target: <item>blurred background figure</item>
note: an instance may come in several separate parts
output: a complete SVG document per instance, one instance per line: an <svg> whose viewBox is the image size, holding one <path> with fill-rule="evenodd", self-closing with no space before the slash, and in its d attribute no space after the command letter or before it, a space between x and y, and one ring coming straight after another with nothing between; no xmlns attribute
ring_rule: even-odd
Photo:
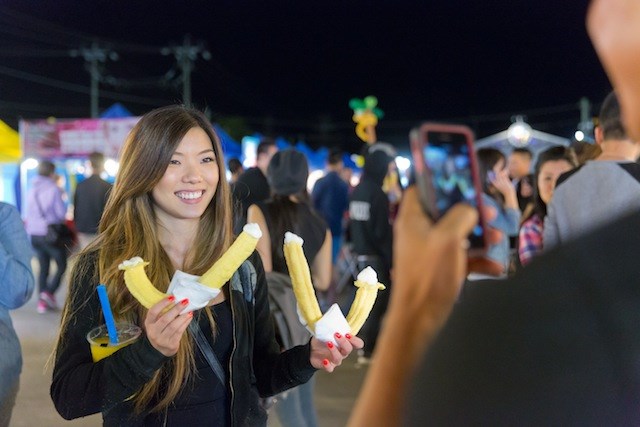
<svg viewBox="0 0 640 427"><path fill-rule="evenodd" d="M325 222L311 207L306 187L309 173L307 160L303 154L293 148L275 153L268 167L267 176L271 186L273 195L269 200L249 206L247 221L257 223L264 233L257 246L266 273L270 297L277 301L277 306L282 307L288 305L292 307L290 316L283 310L289 327L287 331L280 331L280 341L284 350L297 345L306 345L311 337L300 322L295 309L296 300L292 290L283 250L284 234L289 230L304 239L303 250L310 267L314 287L319 291L325 291L329 286L331 278L331 233ZM313 393L315 378L311 378L307 383L298 386L279 396L275 405L275 411L283 427L317 427L317 417L313 399ZM274 291L275 281L287 288L286 292ZM282 339L283 334L291 337L291 342L287 343ZM281 301L283 293L290 301Z"/></svg>
<svg viewBox="0 0 640 427"><path fill-rule="evenodd" d="M0 426L5 427L9 425L13 408L19 388L19 377L22 367L21 348L9 314L9 310L15 309L25 304L31 297L34 287L34 279L31 267L32 249L19 214L16 208L0 201L0 355L0 419Z"/></svg>
<svg viewBox="0 0 640 427"><path fill-rule="evenodd" d="M363 338L365 345L364 349L359 352L358 362L364 364L368 363L375 348L383 317L385 313L391 291L392 243L393 236L390 218L389 198L382 188L384 179L388 172L389 164L395 159L382 150L376 150L366 155L362 177L350 196L349 213L349 232L358 271L370 266L377 272L379 281L386 286L386 290L379 293L373 308L359 335Z"/></svg>
<svg viewBox="0 0 640 427"><path fill-rule="evenodd" d="M80 249L85 248L97 235L99 227L99 223L112 185L103 179L101 175L104 171L104 155L98 152L94 152L89 155L89 160L92 172L90 177L82 181L77 185L74 196L74 221L78 239L78 244Z"/></svg>
<svg viewBox="0 0 640 427"><path fill-rule="evenodd" d="M534 173L533 207L527 217L523 218L523 222L519 234L519 245L518 252L521 265L523 266L529 263L533 257L541 252L543 247L543 224L547 211L547 206L552 198L557 179L562 174L578 166L575 154L571 148L559 146L546 150L538 155Z"/></svg>
<svg viewBox="0 0 640 427"><path fill-rule="evenodd" d="M523 213L527 206L533 202L533 177L531 173L532 161L532 152L526 148L518 147L513 149L508 158L507 164L509 175L515 185L519 208Z"/></svg>
<svg viewBox="0 0 640 427"><path fill-rule="evenodd" d="M312 193L313 206L324 219L330 228L332 240L332 263L335 264L338 255L342 244L343 228L343 219L349 205L349 191L347 183L340 177L344 164L342 159L343 155L342 151L334 148L329 153L327 161L326 174L315 183Z"/></svg>
<svg viewBox="0 0 640 427"><path fill-rule="evenodd" d="M231 174L231 176L229 182L233 185L238 179L240 175L244 172L244 168L242 164L238 158L230 158L228 162L228 167Z"/></svg>
<svg viewBox="0 0 640 427"><path fill-rule="evenodd" d="M487 253L488 258L504 266L503 277L507 274L511 258L511 252L509 238L518 236L521 214L518 204L515 187L510 179L504 154L497 149L485 148L477 151L478 166L483 188L482 203L496 210L497 216L487 224L503 232L503 237L500 243L491 245ZM473 273L468 279L473 280L480 278Z"/></svg>
<svg viewBox="0 0 640 427"><path fill-rule="evenodd" d="M584 141L573 141L571 145L576 155L579 166L585 164L588 160L592 160L598 157L602 152L601 147L597 144Z"/></svg>
<svg viewBox="0 0 640 427"><path fill-rule="evenodd" d="M339 175L348 186L348 191L350 195L354 187L352 184L352 180L353 176L354 173L353 168L345 166Z"/></svg>
<svg viewBox="0 0 640 427"><path fill-rule="evenodd" d="M640 142L629 137L623 124L620 107L616 93L612 91L603 101L599 115L598 125L595 129L595 138L602 151L599 156L571 172L561 176L558 180L554 196L549 205L544 227L544 249L566 242L599 226L612 221L628 213L640 209L640 166L637 162L640 151Z"/></svg>
<svg viewBox="0 0 640 427"><path fill-rule="evenodd" d="M274 140L265 138L258 144L256 156L256 166L248 169L241 174L233 187L234 209L235 213L234 218L234 231L237 235L242 231L242 227L246 224L247 211L249 206L256 203L267 200L271 194L270 186L266 177L267 169L270 161L272 157L278 150Z"/></svg>
<svg viewBox="0 0 640 427"><path fill-rule="evenodd" d="M40 268L38 280L39 301L37 305L37 312L42 314L49 310L54 310L58 308L55 298L55 294L60 285L62 278L67 266L68 249L62 246L58 246L46 242L47 228L49 224L60 223L65 221L66 208L63 199L63 191L55 182L55 166L51 161L41 160L38 166L38 174L33 180L27 196L27 202L25 219L26 223L26 232L30 237L32 246L36 253ZM50 276L50 265L52 259L56 265L55 272Z"/></svg>

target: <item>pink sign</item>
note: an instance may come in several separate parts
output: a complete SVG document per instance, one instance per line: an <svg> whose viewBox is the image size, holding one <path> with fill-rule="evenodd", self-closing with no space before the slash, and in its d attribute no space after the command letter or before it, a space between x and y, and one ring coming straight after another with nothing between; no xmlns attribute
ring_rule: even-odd
<svg viewBox="0 0 640 427"><path fill-rule="evenodd" d="M100 119L61 119L52 121L46 120L21 120L19 124L19 133L24 156L49 159L58 158L84 157L94 151L101 152L107 157L118 158L120 149L130 131L138 121L140 117L130 117L126 118Z"/></svg>

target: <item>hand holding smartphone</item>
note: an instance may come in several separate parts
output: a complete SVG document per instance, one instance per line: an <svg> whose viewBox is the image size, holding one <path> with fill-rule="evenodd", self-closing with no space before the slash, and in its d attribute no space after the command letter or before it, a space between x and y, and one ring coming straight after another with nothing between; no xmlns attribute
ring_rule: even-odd
<svg viewBox="0 0 640 427"><path fill-rule="evenodd" d="M469 236L470 247L469 251L475 255L485 252L487 248L486 228L481 202L482 187L478 171L473 143L474 139L473 133L467 126L436 123L426 123L411 131L410 140L416 180L420 196L420 201L425 212L435 221L441 217L455 204L461 202L467 203L477 208L479 216L478 224Z"/></svg>

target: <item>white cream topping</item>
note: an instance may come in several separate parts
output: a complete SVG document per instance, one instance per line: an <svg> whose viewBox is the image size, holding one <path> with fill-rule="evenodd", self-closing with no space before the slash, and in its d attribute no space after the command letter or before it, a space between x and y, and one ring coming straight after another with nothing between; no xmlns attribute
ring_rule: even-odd
<svg viewBox="0 0 640 427"><path fill-rule="evenodd" d="M136 256L128 260L126 260L119 264L118 268L121 270L125 270L125 269L133 267L144 262L144 260L140 257Z"/></svg>
<svg viewBox="0 0 640 427"><path fill-rule="evenodd" d="M290 232L285 232L284 244L293 243L298 243L303 246L304 241L302 238L295 234Z"/></svg>
<svg viewBox="0 0 640 427"><path fill-rule="evenodd" d="M177 192L176 194L179 198L184 199L196 199L202 197L203 191L201 190L202 191L197 191L189 192L185 191Z"/></svg>
<svg viewBox="0 0 640 427"><path fill-rule="evenodd" d="M262 237L262 233L260 228L258 224L256 223L249 223L245 225L244 224L243 231L245 232L252 236L253 238L258 239Z"/></svg>
<svg viewBox="0 0 640 427"><path fill-rule="evenodd" d="M368 266L360 272L357 277L357 280L368 284L375 285L378 283L378 279L376 271L375 271L372 267Z"/></svg>

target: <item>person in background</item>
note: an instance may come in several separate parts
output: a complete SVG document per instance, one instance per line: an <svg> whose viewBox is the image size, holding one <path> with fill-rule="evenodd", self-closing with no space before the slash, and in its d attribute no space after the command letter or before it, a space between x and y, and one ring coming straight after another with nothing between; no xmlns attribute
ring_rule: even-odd
<svg viewBox="0 0 640 427"><path fill-rule="evenodd" d="M271 196L271 191L266 176L267 168L272 157L278 150L274 140L270 139L264 139L258 144L256 156L256 166L248 169L240 175L233 188L233 196L236 202L234 207L237 211L236 214L234 230L238 235L246 223L247 210L250 205L266 200Z"/></svg>
<svg viewBox="0 0 640 427"><path fill-rule="evenodd" d="M92 152L89 157L92 173L90 177L77 184L74 196L74 222L78 237L79 248L83 250L97 235L99 223L112 185L100 177L104 170L104 154L97 152Z"/></svg>
<svg viewBox="0 0 640 427"><path fill-rule="evenodd" d="M199 310L182 313L189 300L167 296L148 309L137 301L128 290L119 264L137 256L148 262L145 272L155 288L164 293L176 269L194 275L202 275L223 256L233 241L231 200L228 183L224 177L225 164L220 141L209 121L202 112L182 106L168 106L148 112L135 124L122 149L121 164L101 222L99 237L78 254L71 277L68 297L53 359L54 365L50 393L57 411L67 420L101 412L105 425L185 426L198 425L233 426L266 426L267 415L258 398L269 396L307 382L319 368L331 372L355 349L364 346L360 338L336 338L339 348L314 339L281 353L270 316L265 275L259 255L254 250L239 274L223 285L219 295ZM94 363L86 336L88 332L104 322L96 289L99 283L105 283L115 320L125 320L139 325L144 332L137 341ZM201 348L208 349L212 359L218 359L222 371L218 377Z"/></svg>
<svg viewBox="0 0 640 427"><path fill-rule="evenodd" d="M403 190L400 181L399 171L395 162L390 162L388 172L383 182L383 190L389 199L390 207L390 218L391 224L395 220L402 196Z"/></svg>
<svg viewBox="0 0 640 427"><path fill-rule="evenodd" d="M543 227L548 205L552 199L556 181L560 175L578 166L575 154L571 148L559 146L546 150L538 155L534 173L534 189L533 208L528 218L524 219L520 229L518 254L522 266L528 264L532 258L542 252L543 244Z"/></svg>
<svg viewBox="0 0 640 427"><path fill-rule="evenodd" d="M574 141L571 143L571 147L576 154L578 165L583 165L588 161L596 158L603 152L598 144L584 141Z"/></svg>
<svg viewBox="0 0 640 427"><path fill-rule="evenodd" d="M240 175L244 172L244 168L242 164L238 158L230 158L228 162L228 168L231 174L230 181L229 179L230 184L234 184L238 179Z"/></svg>
<svg viewBox="0 0 640 427"><path fill-rule="evenodd" d="M513 149L508 158L507 164L509 175L515 185L518 202L518 206L521 212L525 212L526 208L533 202L533 177L531 173L532 159L532 154L529 149L522 147L518 147Z"/></svg>
<svg viewBox="0 0 640 427"><path fill-rule="evenodd" d="M276 153L272 158L268 168L267 175L273 194L269 200L250 206L248 212L248 223L258 223L263 233L257 248L260 254L267 277L267 281L271 289L273 272L284 274L290 287L289 273L284 256L283 247L285 232L293 232L304 240L303 250L310 267L314 288L323 292L329 287L331 276L331 233L325 222L311 207L307 190L308 169L307 160L303 154L293 149L287 149ZM282 425L286 427L314 427L318 425L316 412L313 400L314 378L290 390L284 396L279 397L275 405L275 411ZM295 334L302 342L295 342L295 337L290 345L300 345L308 342L308 335L298 320L298 316L294 314L297 329L302 329L304 334ZM290 305L295 306L295 296L292 291L286 294L291 298Z"/></svg>
<svg viewBox="0 0 640 427"><path fill-rule="evenodd" d="M31 266L32 248L17 209L13 206L0 201L0 355L0 420L0 426L9 427L12 413L19 387L19 378L22 367L22 360L20 344L12 323L9 311L24 305L31 298L35 284Z"/></svg>
<svg viewBox="0 0 640 427"><path fill-rule="evenodd" d="M510 250L509 237L516 237L519 231L521 212L518 207L518 203L515 188L509 177L504 154L497 149L485 148L477 151L478 166L483 188L482 203L495 209L497 213L496 217L487 224L503 232L503 240L498 244L491 245L487 253L489 258L504 266L504 270L501 276L506 276L510 261ZM471 275L468 279L473 280L479 279L478 275Z"/></svg>
<svg viewBox="0 0 640 427"><path fill-rule="evenodd" d="M353 248L354 255L358 261L358 271L370 266L378 273L378 280L386 286L386 290L379 293L369 317L363 327L361 333L366 344L364 350L359 353L358 361L363 364L368 363L376 346L376 342L392 289L391 279L392 257L392 244L393 236L389 213L389 199L382 189L383 181L388 171L389 163L395 160L383 150L376 150L367 154L363 168L363 172L360 182L353 191L350 197L349 212L349 232Z"/></svg>
<svg viewBox="0 0 640 427"><path fill-rule="evenodd" d="M349 192L347 183L340 178L340 174L344 165L342 157L344 153L338 149L332 149L329 153L327 160L327 173L315 183L312 193L313 206L318 211L328 224L331 232L332 242L332 263L335 264L338 255L342 244L343 228L343 220L349 206Z"/></svg>
<svg viewBox="0 0 640 427"><path fill-rule="evenodd" d="M342 170L340 174L339 174L342 180L346 183L348 187L348 190L349 196L354 188L352 184L353 172L354 174L353 168L344 166Z"/></svg>
<svg viewBox="0 0 640 427"><path fill-rule="evenodd" d="M38 166L38 174L33 180L27 195L27 202L25 220L27 233L30 237L32 246L36 253L39 265L38 286L39 300L37 306L37 312L43 314L50 310L58 309L55 294L59 287L67 266L68 249L46 242L47 226L54 223L60 223L65 221L66 208L63 198L63 191L55 182L55 166L51 161L41 160ZM50 276L50 263L53 258L57 268L54 273Z"/></svg>
<svg viewBox="0 0 640 427"><path fill-rule="evenodd" d="M546 249L567 241L630 212L640 208L640 165L636 161L640 153L640 142L629 137L622 122L621 112L616 93L612 90L602 103L595 135L596 141L603 151L599 156L580 167L562 175L557 182L553 198L548 206L548 212L544 225L544 245Z"/></svg>

